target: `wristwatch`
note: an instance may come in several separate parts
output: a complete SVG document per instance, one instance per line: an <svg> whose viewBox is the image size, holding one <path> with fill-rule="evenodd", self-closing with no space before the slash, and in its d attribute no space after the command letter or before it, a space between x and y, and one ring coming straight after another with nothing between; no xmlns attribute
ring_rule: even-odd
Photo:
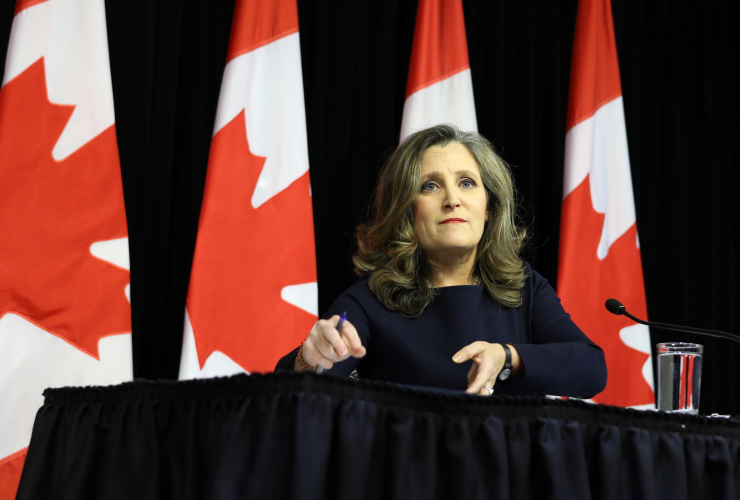
<svg viewBox="0 0 740 500"><path fill-rule="evenodd" d="M507 380L512 375L511 352L509 346L503 343L502 345L504 349L506 358L505 359L504 367L500 372L497 378L498 382L503 382Z"/></svg>

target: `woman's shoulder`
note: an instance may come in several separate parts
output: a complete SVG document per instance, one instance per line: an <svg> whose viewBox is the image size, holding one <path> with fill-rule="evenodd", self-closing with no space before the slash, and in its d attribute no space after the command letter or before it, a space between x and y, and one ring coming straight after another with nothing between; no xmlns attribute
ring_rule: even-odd
<svg viewBox="0 0 740 500"><path fill-rule="evenodd" d="M337 301L349 300L353 300L360 303L365 303L369 300L376 298L369 287L369 281L372 271L369 271L358 277L354 284L350 285L337 299Z"/></svg>
<svg viewBox="0 0 740 500"><path fill-rule="evenodd" d="M560 302L554 289L549 282L549 280L533 268L530 263L524 262L526 277L525 285L522 290L522 306L528 310L539 305L546 304L552 302Z"/></svg>
<svg viewBox="0 0 740 500"><path fill-rule="evenodd" d="M369 322L371 318L382 316L383 311L383 307L369 287L369 279L372 273L368 272L357 278L356 282L350 286L342 293L337 297L330 308L323 317L329 317L335 314L340 314L347 311L347 317L352 319L353 324L358 328L358 322L364 317Z"/></svg>
<svg viewBox="0 0 740 500"><path fill-rule="evenodd" d="M529 262L524 261L524 270L526 277L526 286L532 288L536 290L541 288L549 283L549 280L533 268Z"/></svg>

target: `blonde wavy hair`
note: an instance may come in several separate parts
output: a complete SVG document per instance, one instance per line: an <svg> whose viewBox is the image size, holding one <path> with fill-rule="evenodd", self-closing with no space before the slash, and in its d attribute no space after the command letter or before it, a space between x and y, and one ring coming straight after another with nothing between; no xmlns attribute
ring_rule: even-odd
<svg viewBox="0 0 740 500"><path fill-rule="evenodd" d="M369 280L369 288L388 310L399 311L406 317L418 317L433 300L435 289L431 286L432 276L413 227L413 204L421 189L421 164L424 153L433 146L444 147L453 142L460 143L469 151L478 164L486 192L489 218L477 247L475 273L481 280L492 300L505 307L517 307L522 303L521 292L526 280L525 267L519 254L526 237L526 231L517 226L515 192L508 165L496 154L491 144L478 133L464 132L452 125L444 124L416 132L405 139L393 153L381 172L375 194L375 216L372 223L359 225L357 229L358 250L353 259L356 274L360 275L368 271L373 272Z"/></svg>

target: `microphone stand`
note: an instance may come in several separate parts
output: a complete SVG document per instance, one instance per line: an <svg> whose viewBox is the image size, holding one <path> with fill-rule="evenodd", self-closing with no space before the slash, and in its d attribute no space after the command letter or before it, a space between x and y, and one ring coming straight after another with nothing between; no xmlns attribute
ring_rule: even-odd
<svg viewBox="0 0 740 500"><path fill-rule="evenodd" d="M624 315L633 320L644 325L668 330L706 335L731 340L740 343L740 337L734 334L720 331L703 329L673 325L655 322L651 322L640 319L632 315L628 312L623 304L615 299L608 299L605 304L608 311L616 315Z"/></svg>

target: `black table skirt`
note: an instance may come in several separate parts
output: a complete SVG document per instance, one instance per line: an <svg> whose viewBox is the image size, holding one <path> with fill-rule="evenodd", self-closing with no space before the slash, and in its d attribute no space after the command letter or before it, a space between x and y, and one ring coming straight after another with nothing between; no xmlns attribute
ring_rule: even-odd
<svg viewBox="0 0 740 500"><path fill-rule="evenodd" d="M533 397L483 397L418 389L367 381L356 382L312 374L278 373L183 382L136 382L108 387L50 389L45 392L45 404L38 412L17 499L283 499L427 499L434 498L569 499L734 499L740 497L739 423L697 416L673 415Z"/></svg>

